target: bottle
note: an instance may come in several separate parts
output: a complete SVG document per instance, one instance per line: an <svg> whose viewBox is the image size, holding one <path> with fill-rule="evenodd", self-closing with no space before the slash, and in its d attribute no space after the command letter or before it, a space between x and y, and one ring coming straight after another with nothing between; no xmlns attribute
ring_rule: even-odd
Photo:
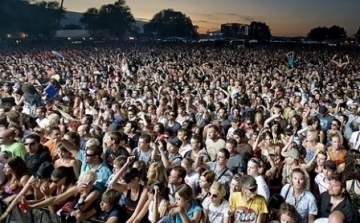
<svg viewBox="0 0 360 223"><path fill-rule="evenodd" d="M19 209L24 213L28 212L27 211L26 205L25 205L23 201L21 201L19 205Z"/></svg>

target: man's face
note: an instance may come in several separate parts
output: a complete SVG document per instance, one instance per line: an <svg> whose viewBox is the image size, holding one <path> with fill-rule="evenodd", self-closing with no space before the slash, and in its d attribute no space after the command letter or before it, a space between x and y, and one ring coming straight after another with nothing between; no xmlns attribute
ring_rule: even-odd
<svg viewBox="0 0 360 223"><path fill-rule="evenodd" d="M217 137L217 133L214 128L210 128L208 131L208 135L210 139L216 139Z"/></svg>
<svg viewBox="0 0 360 223"><path fill-rule="evenodd" d="M131 124L129 123L127 123L124 128L124 133L128 134L129 133L131 132Z"/></svg>
<svg viewBox="0 0 360 223"><path fill-rule="evenodd" d="M177 184L178 182L179 177L178 176L178 172L174 170L171 170L170 174L168 178L169 182L169 184Z"/></svg>
<svg viewBox="0 0 360 223"><path fill-rule="evenodd" d="M86 149L86 151L85 158L87 163L93 163L96 157L96 155L95 155L93 150L91 149Z"/></svg>
<svg viewBox="0 0 360 223"><path fill-rule="evenodd" d="M218 152L216 157L216 161L217 165L221 166L226 164L227 160L225 157L224 153L220 152Z"/></svg>
<svg viewBox="0 0 360 223"><path fill-rule="evenodd" d="M53 140L57 140L60 139L61 134L59 130L54 130L51 135L51 137Z"/></svg>
<svg viewBox="0 0 360 223"><path fill-rule="evenodd" d="M32 139L28 138L29 139L25 139L25 141L24 145L27 152L31 154L36 153L38 149L39 144L34 140L36 139Z"/></svg>
<svg viewBox="0 0 360 223"><path fill-rule="evenodd" d="M145 149L150 145L143 139L139 139L138 146L140 149Z"/></svg>
<svg viewBox="0 0 360 223"><path fill-rule="evenodd" d="M328 192L330 196L337 196L341 195L344 191L345 190L342 186L340 182L335 180L331 180L328 187Z"/></svg>
<svg viewBox="0 0 360 223"><path fill-rule="evenodd" d="M43 118L45 114L39 109L37 109L36 112L36 117L41 118Z"/></svg>
<svg viewBox="0 0 360 223"><path fill-rule="evenodd" d="M256 163L258 161L254 162L252 158L248 163L247 168L247 174L254 177L258 176L259 172L258 174L259 165L260 164Z"/></svg>
<svg viewBox="0 0 360 223"><path fill-rule="evenodd" d="M197 149L199 148L199 144L195 139L191 139L190 142L191 148L194 149L194 148Z"/></svg>

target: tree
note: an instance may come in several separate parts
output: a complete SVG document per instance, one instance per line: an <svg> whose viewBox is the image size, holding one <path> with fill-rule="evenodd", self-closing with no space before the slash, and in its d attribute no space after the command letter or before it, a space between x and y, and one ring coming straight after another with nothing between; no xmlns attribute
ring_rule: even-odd
<svg viewBox="0 0 360 223"><path fill-rule="evenodd" d="M194 26L190 18L181 12L171 9L167 9L159 12L154 15L150 22L144 25L144 29L145 33L149 34L153 34L161 38L173 36L192 38L198 38L198 26Z"/></svg>
<svg viewBox="0 0 360 223"><path fill-rule="evenodd" d="M309 33L308 32L308 37L313 40L318 41L322 41L326 39L328 34L328 28L326 27L318 27L311 29Z"/></svg>
<svg viewBox="0 0 360 223"><path fill-rule="evenodd" d="M84 14L80 21L84 25L87 30L93 33L98 32L106 32L112 35L119 37L123 36L127 32L131 32L135 24L135 20L131 12L129 7L125 4L125 0L118 0L113 4L108 4L104 5L99 9L93 8L89 8Z"/></svg>
<svg viewBox="0 0 360 223"><path fill-rule="evenodd" d="M319 41L322 41L326 39L343 39L347 37L346 32L344 28L343 27L335 26L335 25L329 28L325 27L318 27L311 29L309 33L308 32L308 37L311 39Z"/></svg>
<svg viewBox="0 0 360 223"><path fill-rule="evenodd" d="M42 34L50 37L58 27L58 18L64 16L64 11L60 9L60 6L58 2L37 2L34 4L29 4L29 2L25 0L0 0L0 32L4 33L15 32L25 32L31 34Z"/></svg>
<svg viewBox="0 0 360 223"><path fill-rule="evenodd" d="M342 27L334 25L335 26L330 27L328 30L328 38L331 39L345 39L347 36L345 29Z"/></svg>
<svg viewBox="0 0 360 223"><path fill-rule="evenodd" d="M269 27L266 23L253 21L254 22L251 22L249 29L249 37L250 39L261 40L269 40L271 37L271 31Z"/></svg>

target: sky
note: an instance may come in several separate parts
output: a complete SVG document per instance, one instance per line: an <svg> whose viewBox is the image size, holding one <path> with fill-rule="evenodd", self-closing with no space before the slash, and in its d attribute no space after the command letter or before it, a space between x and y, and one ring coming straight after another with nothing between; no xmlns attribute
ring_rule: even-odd
<svg viewBox="0 0 360 223"><path fill-rule="evenodd" d="M323 26L329 27L333 25L337 25L345 28L348 36L355 34L359 28L360 24L360 0L127 0L126 4L130 7L131 11L136 19L150 20L158 11L171 8L176 11L180 11L190 17L194 25L198 25L200 34L205 32L219 30L222 23L238 23L249 24L253 21L265 22L270 27L272 36L306 36L309 31L314 27ZM101 5L115 2L115 0L64 0L64 6L68 11L84 12L87 8L92 7L99 8Z"/></svg>

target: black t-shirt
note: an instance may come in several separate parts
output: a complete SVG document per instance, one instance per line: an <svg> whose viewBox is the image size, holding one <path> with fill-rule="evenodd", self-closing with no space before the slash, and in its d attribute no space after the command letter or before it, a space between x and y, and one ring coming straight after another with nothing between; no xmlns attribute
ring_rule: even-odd
<svg viewBox="0 0 360 223"><path fill-rule="evenodd" d="M358 223L359 221L357 212L351 204L350 201L346 195L343 200L333 209L333 211L337 210L343 213L345 217L345 223ZM320 204L318 217L321 218L328 218L330 213L327 211L329 203L330 203L330 198L331 198L328 192L327 191L323 193L322 193L320 197Z"/></svg>
<svg viewBox="0 0 360 223"><path fill-rule="evenodd" d="M48 148L44 147L40 145L40 147L37 152L33 155L31 155L28 153L25 154L25 161L28 169L33 176L38 170L41 164L45 162L49 162L52 163L52 159L49 152Z"/></svg>
<svg viewBox="0 0 360 223"><path fill-rule="evenodd" d="M134 134L133 136L128 138L128 145L131 149L132 150L136 148L137 146L138 148L138 144L140 136L138 134Z"/></svg>
<svg viewBox="0 0 360 223"><path fill-rule="evenodd" d="M127 157L130 156L130 155L126 149L122 147L118 147L120 148L114 152L112 149L108 148L105 152L105 159L106 165L107 163L109 167L112 168L112 163L109 162L109 158L111 155L115 155L113 156L117 157L121 155L123 155Z"/></svg>
<svg viewBox="0 0 360 223"><path fill-rule="evenodd" d="M99 219L105 221L106 221L110 218L113 217L117 217L119 220L120 218L124 213L124 211L121 211L121 207L118 205L115 206L108 212L104 211L103 210L100 214Z"/></svg>

